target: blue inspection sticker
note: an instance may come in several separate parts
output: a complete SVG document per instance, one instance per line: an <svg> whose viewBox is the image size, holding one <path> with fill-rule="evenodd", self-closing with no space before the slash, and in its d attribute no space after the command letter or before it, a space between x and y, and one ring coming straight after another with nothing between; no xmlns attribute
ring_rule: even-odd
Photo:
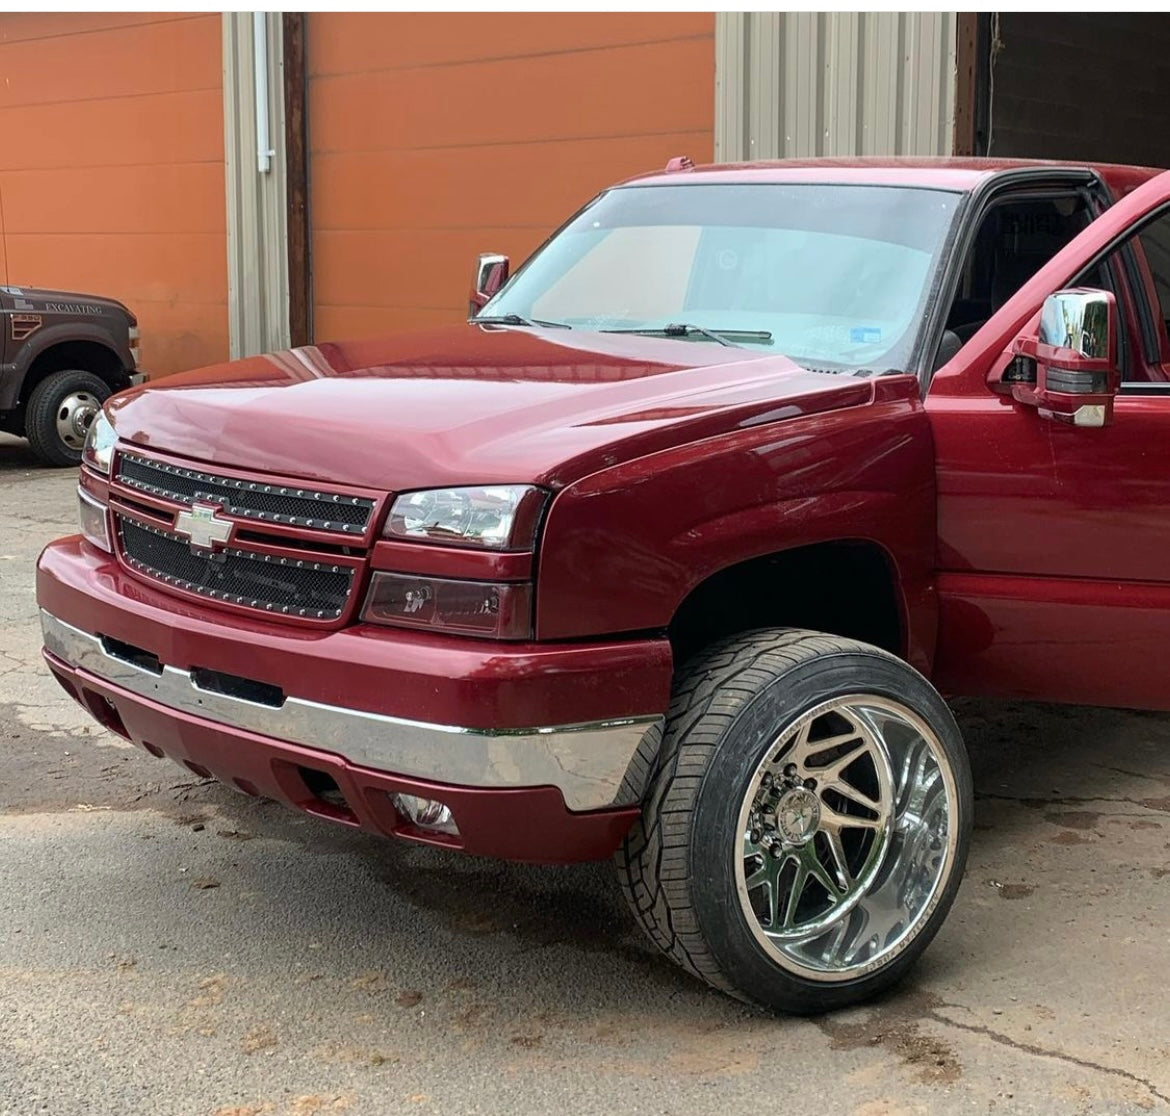
<svg viewBox="0 0 1170 1116"><path fill-rule="evenodd" d="M850 329L850 342L860 344L869 344L880 343L882 330L878 327L864 326L862 327L854 327Z"/></svg>

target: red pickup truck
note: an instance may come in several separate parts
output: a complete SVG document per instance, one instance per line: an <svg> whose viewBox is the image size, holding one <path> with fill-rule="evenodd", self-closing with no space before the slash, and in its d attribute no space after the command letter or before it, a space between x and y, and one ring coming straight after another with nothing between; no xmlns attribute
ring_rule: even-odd
<svg viewBox="0 0 1170 1116"><path fill-rule="evenodd" d="M1170 175L1136 168L997 161L819 161L699 168L677 159L668 170L602 192L510 278L504 257L481 258L470 323L416 335L311 346L190 373L116 395L90 429L80 477L81 534L49 545L37 568L46 661L65 689L109 729L196 772L349 826L483 855L553 863L612 857L636 918L665 954L717 988L782 1010L817 1013L871 996L903 975L940 926L960 884L972 821L972 783L963 742L941 693L1170 709L1170 688L1158 665L1170 650Z"/></svg>

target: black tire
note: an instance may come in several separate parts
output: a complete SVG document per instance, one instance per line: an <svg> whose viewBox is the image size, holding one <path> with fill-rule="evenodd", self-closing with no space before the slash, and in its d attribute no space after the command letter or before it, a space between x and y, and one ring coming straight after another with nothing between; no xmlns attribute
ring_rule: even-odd
<svg viewBox="0 0 1170 1116"><path fill-rule="evenodd" d="M774 629L745 634L714 644L685 665L678 674L659 761L647 792L643 813L616 856L620 882L636 918L653 942L683 968L725 993L791 1014L818 1014L862 1001L895 984L912 965L944 921L960 884L969 844L973 810L972 782L966 750L951 712L925 678L896 657L864 643L806 631ZM744 840L759 840L757 828L739 829L750 809L748 790L771 785L780 802L770 808L776 849L782 848L778 817L814 781L767 784L786 732L797 729L810 711L830 708L824 717L836 717L834 698L847 710L861 707L870 699L908 713L929 731L910 747L928 754L938 781L923 776L921 795L937 795L941 785L947 821L940 844L921 844L938 833L924 830L925 837L891 837L884 847L910 856L908 871L922 871L915 854L932 866L942 865L918 912L905 921L915 930L904 943L887 936L889 946L858 947L861 961L838 967L828 978L807 972L771 940L777 958L764 947L764 922L775 928L782 897L780 870L764 896L775 895L751 925L746 866L765 866L766 853L745 861ZM880 905L887 895L904 893L890 882L898 866L874 869L860 903ZM854 924L870 931L869 907L860 907L833 924L845 935ZM910 781L887 776L892 816L898 816L899 789ZM803 830L796 837L802 851L822 838ZM819 791L804 798L834 794L828 778ZM843 896L851 876L848 868L838 878ZM803 882L795 889L797 904L810 889ZM895 857L876 851L866 865ZM824 805L811 807L819 827ZM785 903L785 929L795 909ZM802 745L808 755L824 741ZM905 853L925 847L945 852ZM865 699L850 706L845 695ZM882 941L876 933L861 941ZM795 764L782 769L791 778Z"/></svg>
<svg viewBox="0 0 1170 1116"><path fill-rule="evenodd" d="M112 394L109 385L95 374L82 370L62 370L49 375L36 386L30 396L25 418L25 434L35 455L45 464L62 467L75 466L81 462L81 444L69 444L77 438L72 434L69 440L60 432L58 420L63 413L62 409L70 400L91 397L100 405ZM78 432L84 435L84 430L78 427Z"/></svg>

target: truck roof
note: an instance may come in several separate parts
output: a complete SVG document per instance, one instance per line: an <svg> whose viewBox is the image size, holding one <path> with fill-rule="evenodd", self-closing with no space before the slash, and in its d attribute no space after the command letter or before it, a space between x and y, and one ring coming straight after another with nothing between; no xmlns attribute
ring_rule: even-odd
<svg viewBox="0 0 1170 1116"><path fill-rule="evenodd" d="M822 157L812 158L701 165L686 171L662 171L629 179L621 185L678 182L680 172L692 183L795 183L812 182L901 186L969 192L992 176L1010 171L1054 169L1081 169L1097 172L1105 181L1117 199L1159 173L1162 169L1085 161L990 158L922 157Z"/></svg>

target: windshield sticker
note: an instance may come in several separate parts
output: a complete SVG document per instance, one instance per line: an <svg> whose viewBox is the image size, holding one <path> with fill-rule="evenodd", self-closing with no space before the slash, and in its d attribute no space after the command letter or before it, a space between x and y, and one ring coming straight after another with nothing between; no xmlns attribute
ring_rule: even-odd
<svg viewBox="0 0 1170 1116"><path fill-rule="evenodd" d="M857 344L876 344L881 342L882 332L880 328L871 326L866 326L862 327L854 327L850 329L850 342Z"/></svg>

